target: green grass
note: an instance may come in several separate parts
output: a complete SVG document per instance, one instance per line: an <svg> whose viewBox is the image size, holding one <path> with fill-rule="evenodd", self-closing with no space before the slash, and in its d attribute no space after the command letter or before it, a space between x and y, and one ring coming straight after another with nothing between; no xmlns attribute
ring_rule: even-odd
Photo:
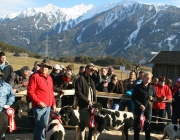
<svg viewBox="0 0 180 140"><path fill-rule="evenodd" d="M27 57L28 58L24 57L15 57L14 58L13 53L6 53L7 60L13 68L14 71L17 70L21 69L23 66L30 66L32 69L35 61L40 61L41 63L42 59L39 59ZM53 61L50 61L51 66L54 66L55 64L64 65L65 67L70 64L74 64L75 68L74 72L76 73L74 74L77 74L79 70L79 67L83 65L86 66L87 64L71 63L65 63ZM118 75L118 79L119 77L120 81L122 76L122 80L128 78L128 75L124 72L126 71L121 72L120 70L115 69L115 74ZM100 66L95 66L99 69L102 67ZM52 70L48 71L51 72L51 71Z"/></svg>

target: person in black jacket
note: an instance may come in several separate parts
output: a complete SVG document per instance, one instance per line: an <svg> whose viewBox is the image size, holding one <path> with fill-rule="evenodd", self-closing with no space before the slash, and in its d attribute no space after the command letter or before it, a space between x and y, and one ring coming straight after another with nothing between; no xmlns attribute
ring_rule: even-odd
<svg viewBox="0 0 180 140"><path fill-rule="evenodd" d="M172 99L172 116L171 121L172 119L172 124L177 124L177 120L179 119L179 122L178 122L180 125L180 91L179 91L175 93Z"/></svg>
<svg viewBox="0 0 180 140"><path fill-rule="evenodd" d="M149 72L145 72L143 76L142 83L138 85L136 85L132 93L132 97L131 98L135 105L134 112L135 117L134 124L134 140L139 140L139 138L140 126L139 128L140 118L141 114L143 113L146 119L144 126L145 134L145 136L146 140L150 140L150 133L151 129L150 128L150 124L152 113L152 102L156 100L156 92L154 86L150 84L152 76L153 75Z"/></svg>
<svg viewBox="0 0 180 140"><path fill-rule="evenodd" d="M6 60L6 56L4 52L0 52L0 70L4 75L3 79L5 82L9 82L8 81L10 77L12 72L13 72L13 68L12 67Z"/></svg>
<svg viewBox="0 0 180 140"><path fill-rule="evenodd" d="M92 75L94 70L94 66L91 65L87 65L85 68L85 70L84 75L79 77L76 81L75 86L75 94L77 98L77 102L78 102L77 104L79 108L79 110L81 110L87 108L88 106L92 106L93 102L97 102L96 94L96 90L94 81L92 79L91 75ZM92 132L95 129L93 128L89 128L89 131L88 140L91 140Z"/></svg>

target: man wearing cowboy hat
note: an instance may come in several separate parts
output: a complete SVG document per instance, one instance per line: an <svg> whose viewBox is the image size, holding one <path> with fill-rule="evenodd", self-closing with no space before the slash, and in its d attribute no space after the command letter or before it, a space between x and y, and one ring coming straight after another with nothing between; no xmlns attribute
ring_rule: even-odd
<svg viewBox="0 0 180 140"><path fill-rule="evenodd" d="M48 70L53 68L50 66L50 62L47 57L38 65L40 66L40 70L37 72L31 75L27 89L27 93L30 98L32 102L33 114L34 112L35 120L35 128L33 138L33 140L45 140L45 135L44 131L46 126L47 126L49 118L51 107L55 112L56 108L54 96L53 87L53 82L51 77L48 73Z"/></svg>
<svg viewBox="0 0 180 140"><path fill-rule="evenodd" d="M0 71L0 112L4 111L8 108L14 103L15 99L15 95L12 88L10 84L6 83L3 79L4 78L4 74ZM2 140L5 140L5 133L2 138ZM6 126L2 126L0 127L4 127Z"/></svg>

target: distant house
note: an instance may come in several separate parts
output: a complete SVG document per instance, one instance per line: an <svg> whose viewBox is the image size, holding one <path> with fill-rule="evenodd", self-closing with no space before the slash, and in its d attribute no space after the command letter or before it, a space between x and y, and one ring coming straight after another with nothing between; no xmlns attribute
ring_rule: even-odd
<svg viewBox="0 0 180 140"><path fill-rule="evenodd" d="M28 57L28 54L26 53L15 53L14 56L17 57Z"/></svg>
<svg viewBox="0 0 180 140"><path fill-rule="evenodd" d="M165 76L167 80L168 79L170 79L174 82L172 83L175 84L177 79L180 78L180 51L162 51L160 52L153 57L149 62L153 64L153 68L152 70L153 76L154 78L158 78L160 76Z"/></svg>

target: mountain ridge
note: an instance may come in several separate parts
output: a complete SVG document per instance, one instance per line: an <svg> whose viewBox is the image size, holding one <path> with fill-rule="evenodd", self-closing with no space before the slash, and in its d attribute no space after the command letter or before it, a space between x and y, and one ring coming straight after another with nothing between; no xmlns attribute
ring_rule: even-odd
<svg viewBox="0 0 180 140"><path fill-rule="evenodd" d="M28 49L34 52L42 54L44 53L46 44L49 44L49 55L53 57L66 56L73 56L84 55L97 57L99 56L108 55L116 57L125 57L132 61L146 62L152 57L151 52L157 52L162 50L175 51L179 51L180 39L179 31L180 27L180 9L174 6L166 5L160 5L146 4L139 2L129 1L126 3L110 3L106 5L95 7L92 5L87 6L81 5L82 7L86 7L86 9L80 13L84 13L83 14L72 19L76 12L70 17L62 14L51 17L46 14L41 12L33 16L17 18L6 20L0 22L0 40L16 45L22 48ZM48 42L46 42L46 36L49 36ZM47 5L53 9L53 5ZM1 33L5 31L5 35Z"/></svg>

